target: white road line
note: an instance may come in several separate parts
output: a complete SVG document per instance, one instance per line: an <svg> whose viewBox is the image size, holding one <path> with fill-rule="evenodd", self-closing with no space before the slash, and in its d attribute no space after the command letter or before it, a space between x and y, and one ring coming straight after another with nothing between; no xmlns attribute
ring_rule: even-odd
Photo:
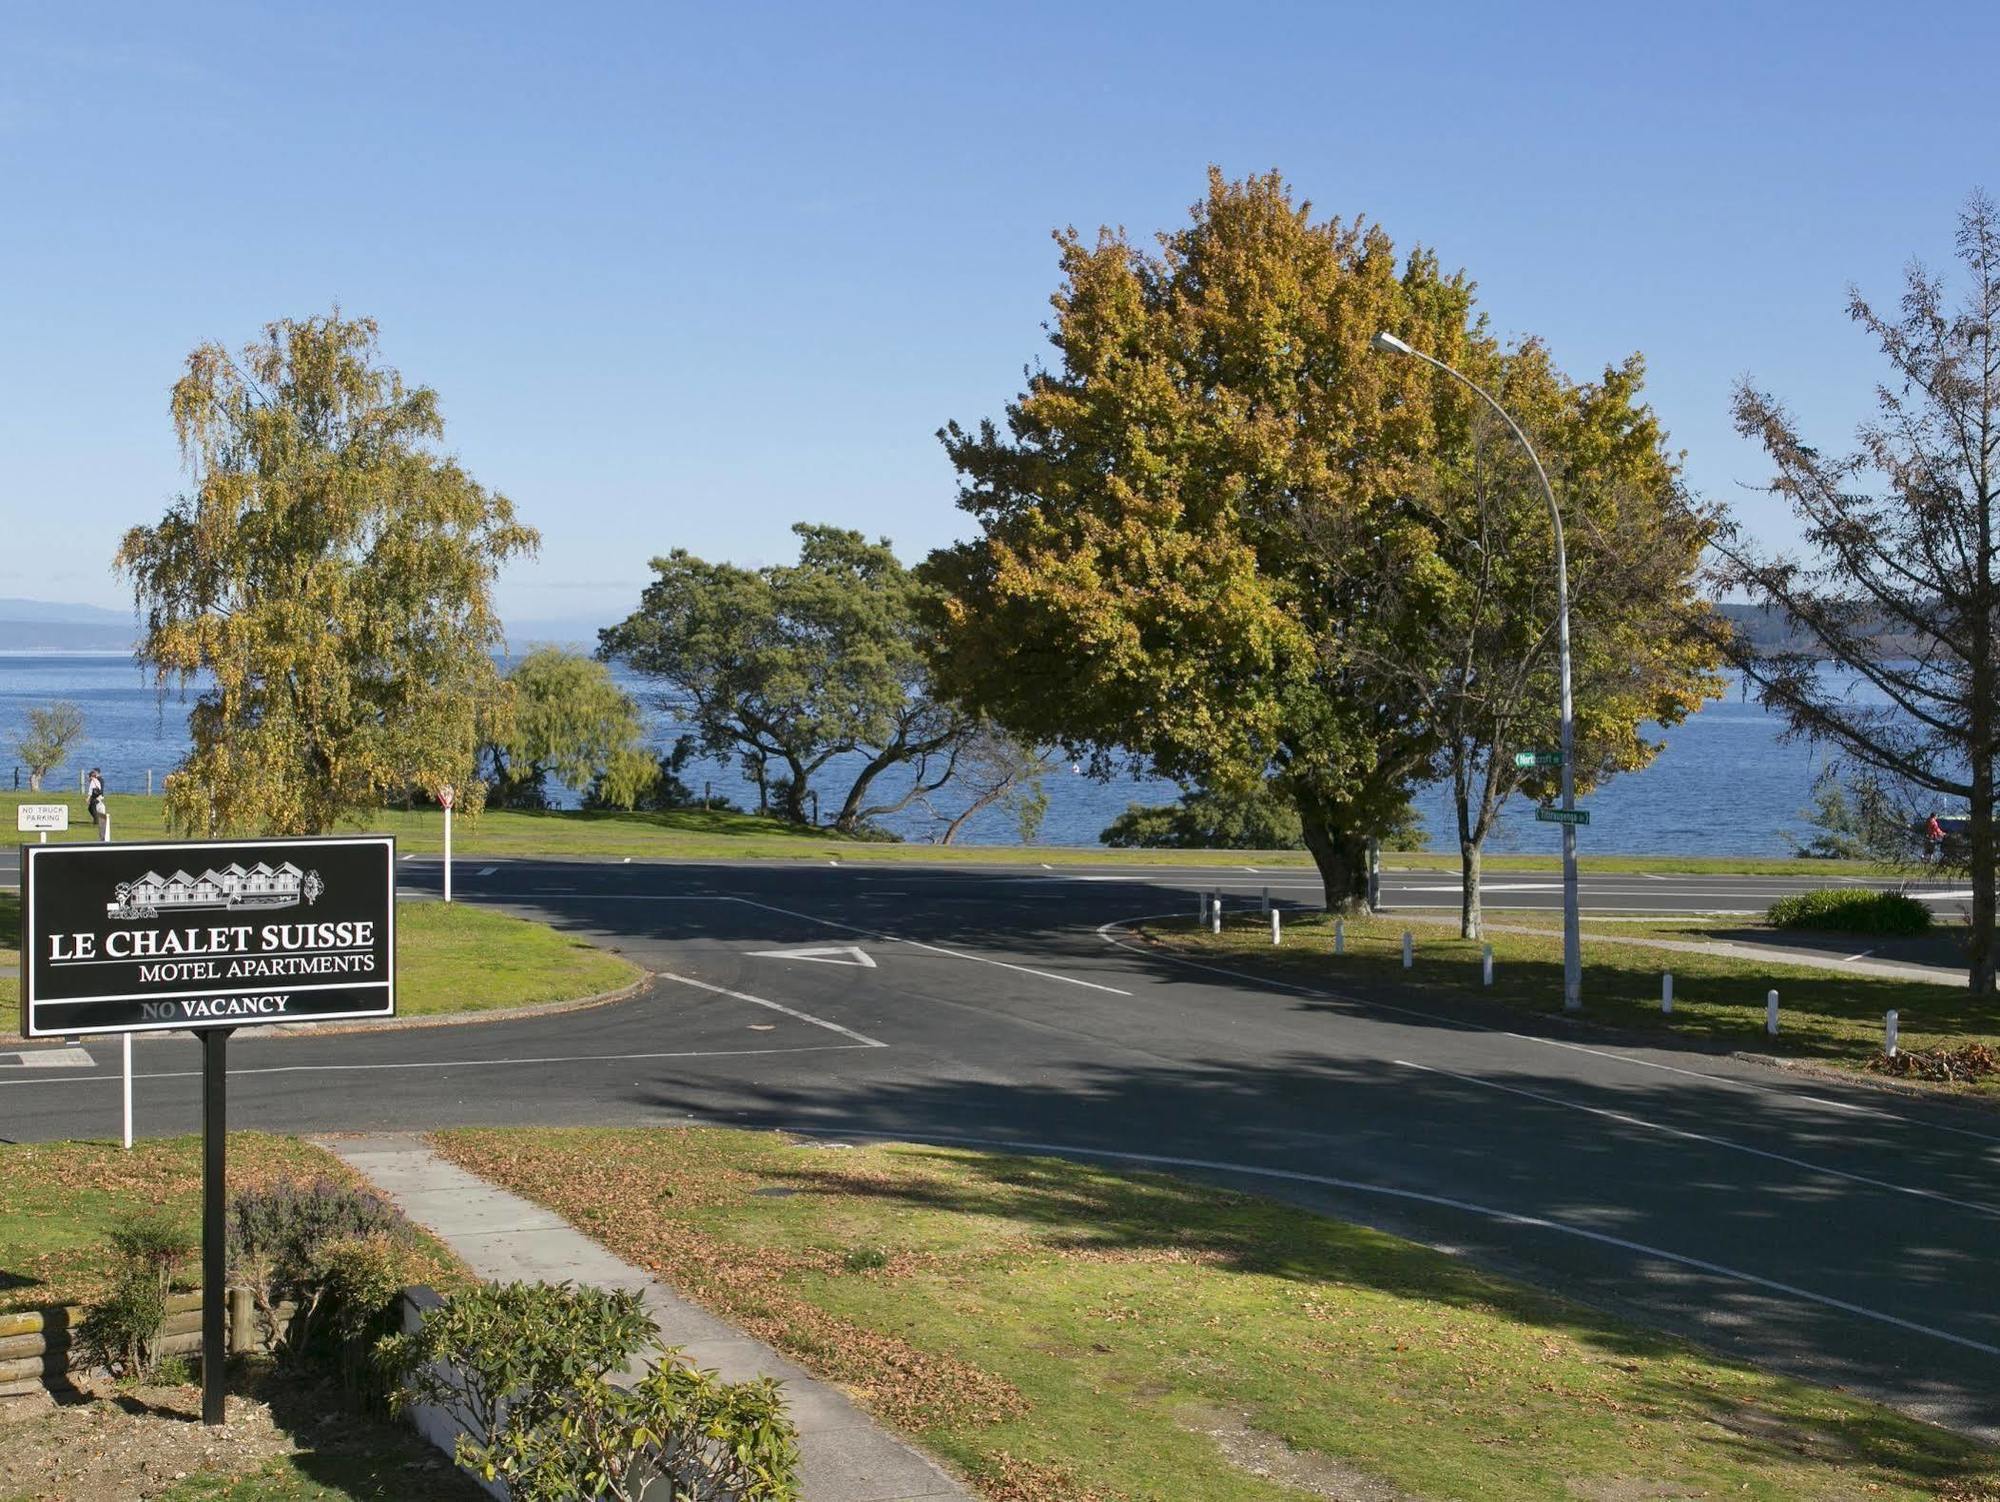
<svg viewBox="0 0 2000 1502"><path fill-rule="evenodd" d="M1113 937L1108 931L1137 923L1178 919L1181 913L1145 915L1106 923L1096 931L1107 943L1133 954L1228 976L1268 989L1420 1018L1430 1022L1445 1021L1469 1031L1486 1032L1533 1044L1586 1054L1629 1066L1668 1073L1784 1099L1832 1107L1921 1130L1932 1131L2000 1144L2000 1136L1884 1110L1873 1106L1834 1101L1741 1078L1703 1072L1574 1043L1519 1032L1419 1008L1310 987L1189 959L1169 952L1147 950Z"/></svg>
<svg viewBox="0 0 2000 1502"><path fill-rule="evenodd" d="M1729 1266L1568 1223L1435 1194L1305 1172L1221 1161L1039 1142L984 1138L938 1133L922 1133L921 1140L1014 1152L1035 1153L1204 1171L1316 1185L1342 1191L1439 1206L1505 1223L1565 1235L1704 1272L2000 1358L1999 1346ZM894 1134L869 1130L841 1130L819 1124L787 1128L803 1135L826 1137L857 1137L893 1141L910 1140L911 1133Z"/></svg>
<svg viewBox="0 0 2000 1502"><path fill-rule="evenodd" d="M488 876L495 873L498 868L494 866L486 866L478 869L476 873L479 876Z"/></svg>
<svg viewBox="0 0 2000 1502"><path fill-rule="evenodd" d="M1553 1106L1578 1111L1621 1124L1756 1157L1881 1190L1931 1200L1990 1217L2000 1218L2000 1207L1963 1200L1948 1195L1822 1165L1699 1132L1674 1127L1616 1111L1588 1105L1483 1078L1397 1058L1395 1065Z"/></svg>
<svg viewBox="0 0 2000 1502"><path fill-rule="evenodd" d="M579 1062L622 1062L813 1053L885 1046L871 1041L867 1043L832 1044L768 1049L702 1050L419 1061L232 1067L227 1071L232 1079L239 1077L322 1072L359 1072L458 1069L529 1065L543 1066ZM120 1084L122 1076L114 1071L82 1077L11 1080L0 1080L0 1089L39 1084ZM135 1072L135 1081L199 1078L200 1070Z"/></svg>
<svg viewBox="0 0 2000 1502"><path fill-rule="evenodd" d="M661 978L768 1009L855 1040L858 1044L873 1048L888 1047L885 1043L839 1024L767 999L732 990L671 971L657 971Z"/></svg>
<svg viewBox="0 0 2000 1502"><path fill-rule="evenodd" d="M1130 997L1133 993L1119 988L989 957L956 950L814 915L784 908L747 898L733 896L720 899L735 902L877 939L883 942L893 942L967 961L989 965L1050 980L1117 995Z"/></svg>

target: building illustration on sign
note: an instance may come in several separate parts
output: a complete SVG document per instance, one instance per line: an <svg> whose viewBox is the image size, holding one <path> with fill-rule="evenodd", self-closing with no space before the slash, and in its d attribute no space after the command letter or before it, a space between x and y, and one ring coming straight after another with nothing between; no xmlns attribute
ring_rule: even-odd
<svg viewBox="0 0 2000 1502"><path fill-rule="evenodd" d="M109 917L136 921L156 917L162 911L236 910L288 907L315 903L325 888L317 871L305 872L288 860L274 867L262 861L247 868L235 862L219 869L210 867L197 878L182 870L165 877L151 871L132 881L119 883L115 889L116 900L105 905Z"/></svg>

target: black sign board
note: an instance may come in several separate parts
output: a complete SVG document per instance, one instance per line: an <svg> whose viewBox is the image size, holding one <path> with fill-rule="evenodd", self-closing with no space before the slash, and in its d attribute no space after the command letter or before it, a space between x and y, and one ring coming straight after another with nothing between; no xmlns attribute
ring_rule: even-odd
<svg viewBox="0 0 2000 1502"><path fill-rule="evenodd" d="M394 840L389 835L332 838L153 843L87 843L22 846L22 999L27 1037L145 1030L218 1028L296 1021L386 1017L394 1014Z"/></svg>

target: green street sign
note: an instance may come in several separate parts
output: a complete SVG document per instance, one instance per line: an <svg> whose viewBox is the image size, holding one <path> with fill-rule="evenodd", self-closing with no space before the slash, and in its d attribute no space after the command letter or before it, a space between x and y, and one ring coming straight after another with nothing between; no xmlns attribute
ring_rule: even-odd
<svg viewBox="0 0 2000 1502"><path fill-rule="evenodd" d="M1591 822L1588 810L1578 809L1572 810L1541 806L1536 809L1536 821L1541 822L1550 822L1577 825L1587 825Z"/></svg>
<svg viewBox="0 0 2000 1502"><path fill-rule="evenodd" d="M1519 768L1559 767L1562 763L1562 754L1558 751L1519 751L1514 754L1514 765Z"/></svg>

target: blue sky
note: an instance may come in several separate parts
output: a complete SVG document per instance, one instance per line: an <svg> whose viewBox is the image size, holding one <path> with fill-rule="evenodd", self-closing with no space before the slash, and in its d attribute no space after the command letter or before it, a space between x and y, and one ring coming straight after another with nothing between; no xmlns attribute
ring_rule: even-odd
<svg viewBox="0 0 2000 1502"><path fill-rule="evenodd" d="M386 358L442 392L453 449L544 531L541 560L509 570L499 594L510 619L616 619L669 546L751 563L785 557L793 520L827 520L889 535L910 558L965 531L934 429L999 411L1042 346L1056 225L1123 224L1139 235L1182 222L1212 161L1236 176L1276 166L1323 212L1364 213L1470 271L1499 330L1542 333L1574 374L1642 349L1654 399L1702 492L1737 501L1757 529L1782 538L1785 519L1739 487L1764 471L1727 425L1728 388L1745 372L1786 395L1819 437L1836 445L1864 410L1879 367L1842 312L1847 282L1889 301L1912 254L1945 263L1957 205L1992 172L1997 109L1983 69L2000 37L2000 7L1812 4L1607 6L1155 4L57 6L0 2L0 594L120 604L107 561L124 526L156 517L181 480L164 401L187 349L206 338L240 345L267 319L343 307L381 320Z"/></svg>

